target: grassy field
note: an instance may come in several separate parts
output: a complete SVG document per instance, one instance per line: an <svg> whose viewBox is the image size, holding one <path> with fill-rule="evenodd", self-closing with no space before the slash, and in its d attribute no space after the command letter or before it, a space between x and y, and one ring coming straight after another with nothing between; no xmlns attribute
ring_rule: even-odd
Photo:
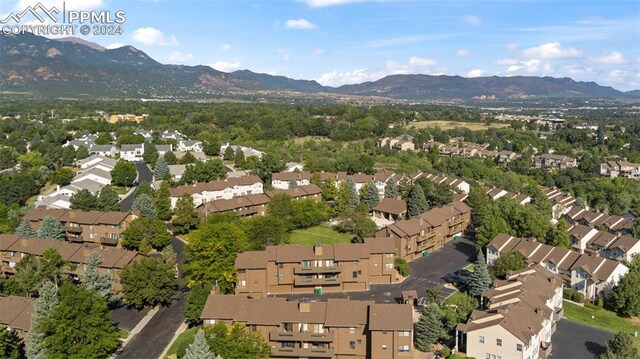
<svg viewBox="0 0 640 359"><path fill-rule="evenodd" d="M197 327L189 328L184 332L180 334L172 344L167 353L165 358L176 358L177 356L176 354L181 347L185 348L192 343L195 336L197 332L201 327Z"/></svg>
<svg viewBox="0 0 640 359"><path fill-rule="evenodd" d="M565 301L564 302L564 318L587 325L599 328L614 333L621 331L627 332L632 335L636 331L640 332L640 321L629 318L623 318L616 315L616 313L600 308L599 309L584 307ZM636 346L640 349L640 338L634 338Z"/></svg>
<svg viewBox="0 0 640 359"><path fill-rule="evenodd" d="M509 127L511 124L503 123L495 123L489 124L477 122L466 122L444 121L421 121L417 122L411 122L405 127L414 127L419 129L426 128L433 128L438 127L443 130L446 130L460 127L467 128L474 131L486 130L490 128L502 128Z"/></svg>
<svg viewBox="0 0 640 359"><path fill-rule="evenodd" d="M294 230L291 234L291 243L313 246L316 243L328 244L339 243L349 243L352 237L351 235L347 234L339 233L329 227L323 226L315 226L302 230Z"/></svg>

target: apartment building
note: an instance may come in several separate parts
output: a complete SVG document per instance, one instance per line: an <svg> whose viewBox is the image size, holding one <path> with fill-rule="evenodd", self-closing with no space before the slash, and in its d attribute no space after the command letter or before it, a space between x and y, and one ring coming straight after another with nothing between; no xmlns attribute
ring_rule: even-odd
<svg viewBox="0 0 640 359"><path fill-rule="evenodd" d="M172 209L174 208L179 198L187 193L192 196L195 207L199 207L204 203L224 199L231 199L236 197L263 193L263 184L259 177L254 175L249 175L241 177L210 181L211 182L199 182L191 184L187 184L170 189L170 197Z"/></svg>
<svg viewBox="0 0 640 359"><path fill-rule="evenodd" d="M368 301L354 301L346 299L329 299L325 302L305 301L288 301L283 298L268 298L254 299L239 295L221 295L211 294L208 298L203 310L201 317L205 326L210 326L222 321L227 325L239 324L248 331L259 333L271 349L271 358L344 358L363 359L367 358L386 359L412 358L413 331L412 306L403 304L378 304Z"/></svg>
<svg viewBox="0 0 640 359"><path fill-rule="evenodd" d="M568 230L571 243L573 249L580 253L596 254L605 258L622 261L630 261L633 256L640 253L640 239L618 233L610 233L579 224L573 224Z"/></svg>
<svg viewBox="0 0 640 359"><path fill-rule="evenodd" d="M552 219L557 220L562 216L571 210L574 206L575 198L568 193L559 190L554 188L542 188L543 192L547 198L551 202L552 208Z"/></svg>
<svg viewBox="0 0 640 359"><path fill-rule="evenodd" d="M378 142L377 146L381 148L387 146L392 149L402 151L411 151L415 150L414 137L407 134L395 137L387 137L381 138Z"/></svg>
<svg viewBox="0 0 640 359"><path fill-rule="evenodd" d="M470 188L470 184L463 180L453 177L442 174L437 175L433 174L420 173L420 174L412 180L414 181L421 177L424 177L433 182L439 184L445 184L465 194L469 194Z"/></svg>
<svg viewBox="0 0 640 359"><path fill-rule="evenodd" d="M397 273L394 267L394 259L395 249L393 240L386 238L384 239L372 239L364 243L339 243L324 246L319 244L312 247L297 245L268 246L265 251L250 251L238 254L235 264L237 275L236 295L248 295L258 298L264 297L270 294L313 293L319 294L333 292L368 291L370 284L388 284L395 282Z"/></svg>
<svg viewBox="0 0 640 359"><path fill-rule="evenodd" d="M141 258L139 252L110 247L103 247L97 244L89 243L80 244L51 239L27 238L14 234L0 234L0 257L2 264L0 268L2 276L10 276L15 274L15 265L26 255L41 257L46 249L52 248L58 251L64 261L73 266L65 266L65 273L71 276L72 280L79 280L83 273L87 258L92 252L98 252L104 262L100 266L101 272L108 274L112 281L112 291L122 290L118 272L128 264Z"/></svg>
<svg viewBox="0 0 640 359"><path fill-rule="evenodd" d="M507 280L495 280L491 289L482 293L484 309L473 311L468 321L457 325L456 346L458 351L463 352L469 357L482 358L518 359L547 358L552 349L551 336L555 331L557 321L561 319L563 314L562 289L562 280L539 265L512 274Z"/></svg>
<svg viewBox="0 0 640 359"><path fill-rule="evenodd" d="M584 294L586 299L590 299L600 296L607 296L614 285L618 283L619 279L627 273L628 269L622 262L605 258L587 253L582 254L562 247L556 247L525 239L517 238L504 234L500 234L487 245L487 263L492 266L502 253L519 252L527 259L528 263L540 264L552 273L557 274L563 279L567 287Z"/></svg>
<svg viewBox="0 0 640 359"><path fill-rule="evenodd" d="M95 243L104 246L121 247L122 233L127 227L137 216L129 212L120 212L112 211L108 212L55 209L47 209L39 207L31 210L25 214L24 219L28 220L34 229L39 228L41 223L46 217L50 216L60 221L63 226L67 240L77 243Z"/></svg>
<svg viewBox="0 0 640 359"><path fill-rule="evenodd" d="M140 123L144 121L148 116L148 114L137 115L131 114L116 114L109 116L108 122L113 123L115 123L123 121L132 121L138 123Z"/></svg>
<svg viewBox="0 0 640 359"><path fill-rule="evenodd" d="M485 193L494 201L500 198L507 198L515 201L522 205L525 205L531 202L531 198L525 194L515 193L498 188L493 187Z"/></svg>
<svg viewBox="0 0 640 359"><path fill-rule="evenodd" d="M311 178L311 173L306 171L296 172L290 172L286 171L284 172L274 173L272 176L272 180L271 184L273 188L278 189L287 189L299 186L309 185Z"/></svg>
<svg viewBox="0 0 640 359"><path fill-rule="evenodd" d="M415 218L407 220L399 221L379 230L376 234L377 237L390 237L394 239L397 256L408 261L412 261L422 256L427 256L432 252L440 248L446 243L452 240L459 238L468 227L470 223L470 208L462 202L454 202L443 207L431 209Z"/></svg>
<svg viewBox="0 0 640 359"><path fill-rule="evenodd" d="M572 157L556 154L541 154L533 157L533 164L535 168L540 168L546 170L555 170L572 168L576 168L578 164L577 159Z"/></svg>
<svg viewBox="0 0 640 359"><path fill-rule="evenodd" d="M574 207L564 215L564 217L568 223L585 225L594 228L602 228L612 233L630 233L633 229L635 222L634 218L625 217L614 215L609 215L599 212L587 210L579 207Z"/></svg>
<svg viewBox="0 0 640 359"><path fill-rule="evenodd" d="M620 177L633 178L640 178L640 164L633 163L626 161L608 161L601 164L599 168L599 174L602 176L606 176L612 178Z"/></svg>
<svg viewBox="0 0 640 359"><path fill-rule="evenodd" d="M407 206L405 201L400 199L392 198L385 198L372 208L372 216L376 218L385 219L394 222L406 218L407 212Z"/></svg>
<svg viewBox="0 0 640 359"><path fill-rule="evenodd" d="M9 330L14 331L18 337L25 341L30 330L31 326L31 314L35 300L36 299L9 295L10 296L0 295L0 317L0 325L5 327Z"/></svg>

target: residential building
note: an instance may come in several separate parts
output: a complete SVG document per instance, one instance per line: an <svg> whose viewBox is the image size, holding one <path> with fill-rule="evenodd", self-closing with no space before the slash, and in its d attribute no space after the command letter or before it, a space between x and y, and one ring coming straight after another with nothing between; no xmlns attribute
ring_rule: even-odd
<svg viewBox="0 0 640 359"><path fill-rule="evenodd" d="M172 144L169 144L165 145L157 145L155 146L159 156L163 156L167 153L169 152L173 152L173 146Z"/></svg>
<svg viewBox="0 0 640 359"><path fill-rule="evenodd" d="M394 241L389 238L370 240L365 243L339 243L328 245L315 244L314 248L295 244L275 246L268 246L265 251L251 251L238 254L235 264L237 271L237 282L235 294L248 295L255 297L265 297L272 294L309 293L318 294L336 292L363 291L369 290L370 284L389 284L395 282L397 273L394 267Z"/></svg>
<svg viewBox="0 0 640 359"><path fill-rule="evenodd" d="M522 157L521 155L515 152L511 151L500 151L494 154L494 161L499 164L507 164L512 162Z"/></svg>
<svg viewBox="0 0 640 359"><path fill-rule="evenodd" d="M290 172L300 172L304 170L304 164L295 162L287 162L285 165L286 168L285 171Z"/></svg>
<svg viewBox="0 0 640 359"><path fill-rule="evenodd" d="M120 156L123 160L135 162L143 160L144 150L144 143L140 144L125 144L121 145Z"/></svg>
<svg viewBox="0 0 640 359"><path fill-rule="evenodd" d="M25 342L31 327L31 315L35 299L25 297L9 295L8 296L0 295L0 317L0 325L6 327L6 329L15 332L17 336Z"/></svg>
<svg viewBox="0 0 640 359"><path fill-rule="evenodd" d="M541 154L533 157L533 163L535 168L540 168L546 170L556 170L561 169L576 168L578 164L577 159L569 156L554 154Z"/></svg>
<svg viewBox="0 0 640 359"><path fill-rule="evenodd" d="M528 263L542 265L554 274L558 274L565 282L565 286L583 294L588 300L600 296L607 296L610 292L614 285L618 283L619 279L627 273L628 269L622 262L601 257L587 253L581 254L562 247L556 247L525 239L517 238L504 234L500 234L487 245L487 263L493 265L502 253L513 252L519 252L526 258Z"/></svg>
<svg viewBox="0 0 640 359"><path fill-rule="evenodd" d="M187 165L183 164L177 164L173 165L168 165L169 168L169 172L172 180L178 182L182 179L182 175L183 175L186 169Z"/></svg>
<svg viewBox="0 0 640 359"><path fill-rule="evenodd" d="M108 212L72 210L60 209L47 209L39 207L31 210L25 214L24 219L28 220L34 229L39 228L41 223L45 217L50 216L60 221L64 227L66 237L69 241L79 243L95 243L104 246L108 246L121 247L122 233L127 227L137 216L129 212L116 212L112 211Z"/></svg>
<svg viewBox="0 0 640 359"><path fill-rule="evenodd" d="M401 151L411 151L415 150L415 146L413 140L414 140L413 136L406 134L399 136L391 138L392 137L384 137L378 141L378 147L384 147L388 146L389 148Z"/></svg>
<svg viewBox="0 0 640 359"><path fill-rule="evenodd" d="M98 168L104 171L111 171L115 166L117 162L115 159L107 157L103 155L93 154L88 157L77 161L76 162L77 166L82 170L86 170L92 168Z"/></svg>
<svg viewBox="0 0 640 359"><path fill-rule="evenodd" d="M119 149L114 145L106 144L108 145L94 145L89 148L89 153L92 154L109 157L114 157L119 153Z"/></svg>
<svg viewBox="0 0 640 359"><path fill-rule="evenodd" d="M439 208L435 208L419 215L418 217L407 220L399 221L377 231L376 237L390 237L394 239L397 257L410 261L414 260L422 256L427 256L432 252L440 248L446 243L452 240L459 238L468 227L470 223L470 208L462 202L454 202Z"/></svg>
<svg viewBox="0 0 640 359"><path fill-rule="evenodd" d="M188 152L202 152L203 150L203 145L201 141L193 140L179 140L177 144L176 149L177 151Z"/></svg>
<svg viewBox="0 0 640 359"><path fill-rule="evenodd" d="M354 301L346 299L329 299L325 302L307 301L288 301L283 298L268 298L252 299L245 296L211 294L207 300L201 316L204 326L210 326L222 321L227 325L240 324L246 330L260 334L270 348L271 353L270 358L344 358L363 359L367 358L388 359L412 358L413 332L412 306L404 304L378 304L368 301Z"/></svg>
<svg viewBox="0 0 640 359"><path fill-rule="evenodd" d="M572 248L580 253L585 253L596 254L602 257L622 261L631 261L634 255L640 254L640 239L618 233L613 234L580 224L573 224L568 230Z"/></svg>
<svg viewBox="0 0 640 359"><path fill-rule="evenodd" d="M435 183L448 185L458 191L465 194L469 194L470 188L470 184L464 180L442 174L437 175L421 173L414 181L420 177L424 177Z"/></svg>
<svg viewBox="0 0 640 359"><path fill-rule="evenodd" d="M204 203L210 202L215 200L228 199L241 196L263 193L263 184L259 177L251 175L234 178L229 178L222 180L216 180L209 182L200 182L191 184L187 184L170 189L170 197L173 209L179 197L185 194L193 196L194 206L198 207Z"/></svg>
<svg viewBox="0 0 640 359"><path fill-rule="evenodd" d="M186 139L184 135L178 131L174 131L164 130L160 135L160 139L167 141L168 140L173 140L177 141Z"/></svg>
<svg viewBox="0 0 640 359"><path fill-rule="evenodd" d="M96 167L92 167L82 172L77 173L75 177L71 180L71 184L80 183L78 182L89 180L87 181L92 181L98 183L103 186L110 185L112 180L110 171L106 171L100 168Z"/></svg>
<svg viewBox="0 0 640 359"><path fill-rule="evenodd" d="M495 280L491 289L482 293L484 309L474 310L466 323L457 324L456 333L456 348L467 356L476 358L525 359L547 358L552 350L551 337L556 329L556 324L563 316L562 280L555 275L538 265L512 274L505 280Z"/></svg>
<svg viewBox="0 0 640 359"><path fill-rule="evenodd" d="M148 116L148 114L137 115L131 114L116 114L109 116L108 121L109 123L113 123L125 121L132 121L138 123L140 123L144 121Z"/></svg>
<svg viewBox="0 0 640 359"><path fill-rule="evenodd" d="M1 275L8 276L15 274L15 265L26 255L41 257L46 249L52 248L56 249L64 261L68 262L70 266L64 266L64 273L68 274L73 280L79 280L83 275L87 258L92 252L97 252L101 257L103 261L99 268L101 272L109 275L112 281L112 291L118 291L122 288L118 272L129 263L139 260L142 256L138 252L111 247L103 247L97 244L91 243L80 244L52 239L25 238L15 234L0 234L0 259L2 260Z"/></svg>
<svg viewBox="0 0 640 359"><path fill-rule="evenodd" d="M308 185L310 184L311 177L311 173L307 172L291 172L283 171L285 172L273 173L272 176L272 180L271 184L273 188L278 189L287 189L299 186Z"/></svg>
<svg viewBox="0 0 640 359"><path fill-rule="evenodd" d="M640 164L633 163L626 161L608 161L600 165L599 169L599 173L601 176L605 176L613 178L619 177L634 178L640 178Z"/></svg>
<svg viewBox="0 0 640 359"><path fill-rule="evenodd" d="M543 192L547 198L551 202L552 208L552 217L554 221L557 220L572 209L575 203L575 198L568 193L559 190L554 188L543 188Z"/></svg>
<svg viewBox="0 0 640 359"><path fill-rule="evenodd" d="M177 159L179 160L183 158L187 153L190 153L195 159L199 161L205 162L209 159L208 158L204 152L200 151L175 151L174 153Z"/></svg>
<svg viewBox="0 0 640 359"><path fill-rule="evenodd" d="M247 147L239 145L231 145L228 143L221 145L220 152L221 157L223 156L227 148L227 147L231 146L235 154L238 150L241 150L244 154L245 158L252 157L256 157L260 159L261 159L264 154L264 152L258 150L250 147Z"/></svg>
<svg viewBox="0 0 640 359"><path fill-rule="evenodd" d="M500 198L507 198L515 201L522 205L527 204L531 202L531 198L527 195L518 193L515 193L494 187L486 192L489 197L494 201Z"/></svg>
<svg viewBox="0 0 640 359"><path fill-rule="evenodd" d="M407 212L407 206L405 201L400 199L394 198L384 198L380 203L372 208L372 217L380 218L395 222L401 219L406 218Z"/></svg>
<svg viewBox="0 0 640 359"><path fill-rule="evenodd" d="M572 224L576 223L591 227L603 228L612 233L624 233L628 234L632 231L635 224L635 218L626 217L614 215L607 215L601 212L591 211L578 207L574 207L563 216L568 222Z"/></svg>

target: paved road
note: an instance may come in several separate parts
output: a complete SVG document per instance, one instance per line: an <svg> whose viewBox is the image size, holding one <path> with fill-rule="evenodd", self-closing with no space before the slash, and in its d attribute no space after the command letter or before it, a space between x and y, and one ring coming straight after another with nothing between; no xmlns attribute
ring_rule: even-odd
<svg viewBox="0 0 640 359"><path fill-rule="evenodd" d="M371 300L380 303L388 303L400 300L401 292L405 290L416 290L419 297L424 296L427 289L433 288L446 283L440 278L445 274L450 273L462 268L476 259L476 251L472 242L466 239L447 243L444 247L428 256L417 259L409 263L413 273L400 284L371 285L369 291L363 292L335 293L326 293L321 295L307 294L278 295L280 296L293 299L306 298L321 300L325 298L348 298L356 300ZM446 295L451 293L442 293Z"/></svg>
<svg viewBox="0 0 640 359"><path fill-rule="evenodd" d="M612 333L600 329L563 319L557 325L557 329L552 338L552 350L549 358L566 359L581 359L596 358L603 351L607 341L612 337Z"/></svg>
<svg viewBox="0 0 640 359"><path fill-rule="evenodd" d="M184 293L182 289L175 295L175 299L170 306L161 308L138 334L131 339L131 340L116 357L119 359L134 359L145 358L154 359L159 357L165 348L173 338L175 333L179 327L185 320L184 312L185 304ZM184 243L179 240L175 237L172 237L172 244L178 258L179 268L183 258ZM180 269L179 276L182 274Z"/></svg>
<svg viewBox="0 0 640 359"><path fill-rule="evenodd" d="M143 319L150 309L146 308L139 310L120 304L117 308L113 309L111 313L111 320L119 327L124 329L130 331Z"/></svg>
<svg viewBox="0 0 640 359"><path fill-rule="evenodd" d="M136 162L136 168L138 173L138 177L137 182L139 183L143 181L150 183L153 181L153 173L144 162ZM131 209L133 201L133 192L121 201L121 211L128 211Z"/></svg>

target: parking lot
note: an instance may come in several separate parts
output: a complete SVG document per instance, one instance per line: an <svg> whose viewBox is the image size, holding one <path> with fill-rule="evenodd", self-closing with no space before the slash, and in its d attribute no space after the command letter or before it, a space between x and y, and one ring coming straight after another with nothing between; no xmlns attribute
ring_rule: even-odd
<svg viewBox="0 0 640 359"><path fill-rule="evenodd" d="M445 282L441 277L448 273L452 273L475 261L476 257L476 250L474 245L470 240L464 238L448 243L442 248L426 257L422 257L409 263L413 273L401 283L372 285L369 291L359 292L312 294L292 294L279 296L293 299L308 298L318 300L329 298L348 298L356 300L370 300L379 303L388 303L400 301L402 291L416 290L418 297L423 297L427 289L440 287L440 297L444 298L453 293L456 289L444 287Z"/></svg>
<svg viewBox="0 0 640 359"><path fill-rule="evenodd" d="M552 343L553 347L549 357L561 359L576 359L595 358L603 352L607 341L611 338L612 334L604 330L592 327L565 319L563 319L557 323L557 329L552 338Z"/></svg>

